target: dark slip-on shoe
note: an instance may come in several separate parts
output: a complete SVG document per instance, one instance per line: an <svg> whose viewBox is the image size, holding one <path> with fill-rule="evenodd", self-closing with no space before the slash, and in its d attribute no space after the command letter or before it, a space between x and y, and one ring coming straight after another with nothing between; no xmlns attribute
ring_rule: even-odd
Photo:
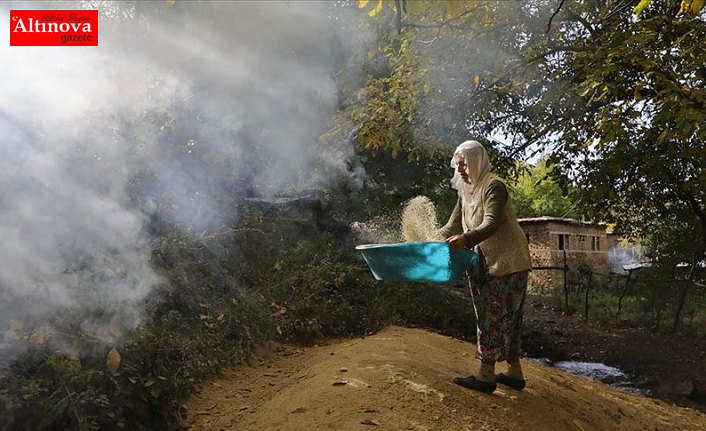
<svg viewBox="0 0 706 431"><path fill-rule="evenodd" d="M499 383L509 387L515 390L520 391L525 388L526 384L525 379L520 379L509 377L502 373L496 375L496 379L497 383Z"/></svg>
<svg viewBox="0 0 706 431"><path fill-rule="evenodd" d="M485 382L477 380L474 376L470 376L464 378L458 377L453 379L454 383L465 388L485 393L491 393L495 391L497 386L495 382Z"/></svg>

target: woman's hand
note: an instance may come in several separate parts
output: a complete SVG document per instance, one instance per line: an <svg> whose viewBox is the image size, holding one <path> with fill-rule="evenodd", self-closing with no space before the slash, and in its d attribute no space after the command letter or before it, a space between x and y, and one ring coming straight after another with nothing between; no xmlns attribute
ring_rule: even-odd
<svg viewBox="0 0 706 431"><path fill-rule="evenodd" d="M460 235L456 235L449 237L444 241L449 244L451 248L455 250L459 250L468 245L467 242L467 238L462 234Z"/></svg>

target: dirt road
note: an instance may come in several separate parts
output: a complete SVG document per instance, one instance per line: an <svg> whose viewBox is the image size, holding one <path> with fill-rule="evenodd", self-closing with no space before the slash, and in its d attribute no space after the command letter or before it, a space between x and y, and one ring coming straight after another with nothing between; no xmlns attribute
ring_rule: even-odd
<svg viewBox="0 0 706 431"><path fill-rule="evenodd" d="M706 430L706 417L703 413L617 390L603 384L530 362L523 362L528 386L523 392L516 392L501 386L491 395L473 392L452 384L453 377L470 374L476 365L472 344L418 329L390 327L372 336L307 348L281 347L273 354L259 360L257 365L237 367L229 371L221 378L205 385L188 403L186 424L192 431L213 430L314 430L368 431L379 430L555 430L586 431L621 430Z"/></svg>

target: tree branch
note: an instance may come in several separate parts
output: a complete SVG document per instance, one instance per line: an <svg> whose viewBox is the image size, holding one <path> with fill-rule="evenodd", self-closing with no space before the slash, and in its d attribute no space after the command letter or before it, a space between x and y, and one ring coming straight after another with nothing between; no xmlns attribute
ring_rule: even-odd
<svg viewBox="0 0 706 431"><path fill-rule="evenodd" d="M556 52L578 52L587 51L587 48L581 48L569 45L555 43L557 42L552 39L547 37L547 47ZM544 56L551 54L553 52L548 52L550 53L544 54Z"/></svg>
<svg viewBox="0 0 706 431"><path fill-rule="evenodd" d="M619 14L626 9L633 6L632 5L635 3L631 0L625 0L623 3L614 10L603 17L600 21L602 22L609 19L618 14Z"/></svg>
<svg viewBox="0 0 706 431"><path fill-rule="evenodd" d="M548 22L548 25L546 33L550 33L549 32L551 29L551 25L552 21L557 14L558 14L565 2L565 0L561 0L559 5L555 12L553 13Z"/></svg>
<svg viewBox="0 0 706 431"><path fill-rule="evenodd" d="M548 56L560 52L574 52L585 51L585 49L571 47L569 46L558 46L557 46L533 57L526 59L521 58L519 63L506 69L504 73L491 83L480 90L481 92L485 91L489 91L495 86L514 73L523 66L526 67L546 58Z"/></svg>
<svg viewBox="0 0 706 431"><path fill-rule="evenodd" d="M563 117L559 117L551 123L546 125L543 129L527 140L522 144L514 149L498 163L504 163L509 160L514 160L515 156L526 149L533 144L537 142L540 138L546 134L546 132L556 125L563 121Z"/></svg>
<svg viewBox="0 0 706 431"><path fill-rule="evenodd" d="M445 13L441 23L433 24L426 24L406 23L404 22L400 24L402 27L425 28L438 28L452 23L459 20L472 13L479 7L477 6L473 8L462 13L455 17L445 21Z"/></svg>
<svg viewBox="0 0 706 431"><path fill-rule="evenodd" d="M684 187L682 182L677 178L669 167L664 166L664 170L673 182L676 187L676 192L677 196L686 202L691 208L701 223L706 232L706 213L699 203L694 195L691 191Z"/></svg>
<svg viewBox="0 0 706 431"><path fill-rule="evenodd" d="M569 20L578 22L584 26L589 32L592 36L596 36L596 31L592 24L589 22L584 18L578 14L569 11Z"/></svg>

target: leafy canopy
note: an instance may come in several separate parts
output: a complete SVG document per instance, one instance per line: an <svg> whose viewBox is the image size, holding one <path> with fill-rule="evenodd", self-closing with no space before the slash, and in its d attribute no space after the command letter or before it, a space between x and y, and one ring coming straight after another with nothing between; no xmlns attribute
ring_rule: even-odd
<svg viewBox="0 0 706 431"><path fill-rule="evenodd" d="M364 132L351 134L360 150L379 153L416 155L432 149L448 153L455 144L471 136L483 138L491 145L495 164L502 172L511 173L516 169L515 159L544 153L564 187L572 185L583 211L595 220L617 223L618 230L638 239L659 231L671 238L646 243L673 244L669 251L660 246L653 251L662 255L677 253L690 262L693 255L703 256L706 246L706 79L706 51L701 38L706 32L701 1L652 0L636 10L632 1L608 2L593 0L567 2L456 2L461 12L453 16L434 12L439 3L423 2L405 10L401 2L389 2L393 8L379 10L375 17L386 32L379 40L378 52L373 55L387 65L379 76L371 76L339 116L348 118Z"/></svg>
<svg viewBox="0 0 706 431"><path fill-rule="evenodd" d="M521 165L521 173L514 188L512 196L515 212L518 217L532 217L547 216L579 219L580 215L572 201L552 177L553 169L543 158L534 165Z"/></svg>

